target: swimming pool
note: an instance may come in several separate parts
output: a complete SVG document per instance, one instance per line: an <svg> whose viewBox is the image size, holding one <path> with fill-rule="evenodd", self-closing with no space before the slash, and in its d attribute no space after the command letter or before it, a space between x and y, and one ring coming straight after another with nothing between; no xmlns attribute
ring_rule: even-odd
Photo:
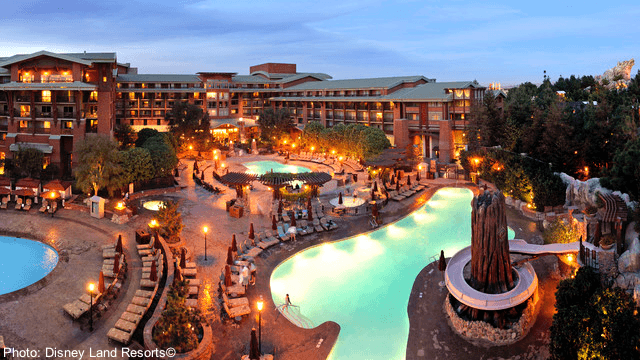
<svg viewBox="0 0 640 360"><path fill-rule="evenodd" d="M257 161L253 162L242 163L244 166L248 168L250 173L261 175L272 171L278 173L297 173L312 172L309 168L304 167L290 164L284 164L274 161Z"/></svg>
<svg viewBox="0 0 640 360"><path fill-rule="evenodd" d="M143 207L148 210L155 211L159 211L159 210L161 206L164 206L164 201L154 200L150 200L152 201L147 201L143 203Z"/></svg>
<svg viewBox="0 0 640 360"><path fill-rule="evenodd" d="M438 255L442 248L448 258L462 248L470 245L471 231L471 202L473 195L470 190L457 188L439 189L426 204L403 219L372 232L332 243L326 243L303 251L286 260L273 271L270 281L273 301L278 305L284 303L285 294L289 294L293 304L298 306L299 316L293 322L306 327L316 326L327 321L335 321L341 326L340 333L329 359L351 359L384 360L405 359L409 327L407 308L410 293L417 274ZM513 238L514 232L509 228L509 238ZM431 311L441 311L440 306Z"/></svg>
<svg viewBox="0 0 640 360"><path fill-rule="evenodd" d="M58 253L50 246L37 241L20 238L0 236L0 253L4 255L0 257L0 295L12 292L23 288L36 282L44 277L54 269L58 262Z"/></svg>

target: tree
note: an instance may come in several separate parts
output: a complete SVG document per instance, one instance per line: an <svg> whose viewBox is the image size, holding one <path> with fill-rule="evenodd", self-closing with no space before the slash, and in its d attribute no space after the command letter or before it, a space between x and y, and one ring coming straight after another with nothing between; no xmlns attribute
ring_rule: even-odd
<svg viewBox="0 0 640 360"><path fill-rule="evenodd" d="M619 190L624 193L628 193L635 200L640 199L640 162L637 160L640 159L640 138L634 140L630 140L613 158L613 165L605 177L600 179L602 186L615 190Z"/></svg>
<svg viewBox="0 0 640 360"><path fill-rule="evenodd" d="M556 314L554 314L550 337L550 345L551 359L636 359L640 358L640 318L636 312L635 305L631 297L619 288L602 288L599 275L590 267L581 267L576 274L574 279L567 279L560 282L556 295Z"/></svg>
<svg viewBox="0 0 640 360"><path fill-rule="evenodd" d="M559 218L556 218L547 229L545 229L543 233L543 237L545 244L566 243L574 242L579 240L580 235L578 231L571 225L573 224L568 224L563 220Z"/></svg>
<svg viewBox="0 0 640 360"><path fill-rule="evenodd" d="M5 159L5 170L9 177L20 178L24 177L39 178L42 171L43 171L44 157L43 152L37 149L19 147L18 151L13 154L13 159Z"/></svg>
<svg viewBox="0 0 640 360"><path fill-rule="evenodd" d="M189 292L188 281L177 281L172 284L168 293L166 306L160 318L153 329L153 339L160 348L173 348L179 353L184 353L195 349L198 345L197 326L202 320L200 312L197 308L191 308L186 306L186 299Z"/></svg>
<svg viewBox="0 0 640 360"><path fill-rule="evenodd" d="M121 161L122 159L123 179L123 183L126 184L138 181L143 181L148 180L154 177L155 171L152 158L148 150L144 148L132 148L122 152Z"/></svg>
<svg viewBox="0 0 640 360"><path fill-rule="evenodd" d="M123 123L115 126L114 129L114 137L119 143L119 150L125 150L130 148L135 145L136 137L136 133L134 129L127 123Z"/></svg>
<svg viewBox="0 0 640 360"><path fill-rule="evenodd" d="M111 195L122 183L122 169L120 165L120 154L118 150L118 144L107 135L94 135L86 138L78 145L77 152L78 159L76 167L74 170L78 186L84 191L89 192L92 190L96 196L99 190L106 187Z"/></svg>
<svg viewBox="0 0 640 360"><path fill-rule="evenodd" d="M490 94L486 94L483 99L482 103L479 107L475 107L475 114L472 114L472 119L477 122L479 140L480 146L490 147L498 145L503 145L506 136L507 126L506 122L502 113L497 106L496 98ZM473 138L470 135L468 139Z"/></svg>
<svg viewBox="0 0 640 360"><path fill-rule="evenodd" d="M142 146L144 148L149 152L153 164L154 172L154 177L160 177L170 175L178 163L178 159L174 147L171 145L170 140L166 134L159 134L153 137L148 138Z"/></svg>
<svg viewBox="0 0 640 360"><path fill-rule="evenodd" d="M287 109L278 109L274 110L270 108L266 108L259 114L259 118L257 122L261 131L261 138L266 142L273 142L274 137L277 139L284 135L289 133L289 132L294 126L290 113Z"/></svg>
<svg viewBox="0 0 640 360"><path fill-rule="evenodd" d="M142 147L145 142L150 138L155 137L159 135L161 135L161 133L154 129L148 128L143 128L138 132L137 137L135 141L135 146L138 147Z"/></svg>
<svg viewBox="0 0 640 360"><path fill-rule="evenodd" d="M169 122L171 132L178 141L179 146L187 146L191 145L198 151L205 151L211 148L212 142L212 136L210 132L210 122L208 114L198 106L184 102L176 102L171 111L167 112L166 118Z"/></svg>
<svg viewBox="0 0 640 360"><path fill-rule="evenodd" d="M169 242L178 242L179 240L180 234L184 226L182 222L181 214L178 210L178 203L174 201L167 201L158 209L157 215L159 226L159 233Z"/></svg>

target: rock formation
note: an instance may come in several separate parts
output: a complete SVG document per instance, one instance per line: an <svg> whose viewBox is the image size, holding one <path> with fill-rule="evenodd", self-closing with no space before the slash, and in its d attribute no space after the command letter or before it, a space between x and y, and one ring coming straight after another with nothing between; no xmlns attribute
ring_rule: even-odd
<svg viewBox="0 0 640 360"><path fill-rule="evenodd" d="M471 276L470 285L477 290L486 293L492 294L506 292L514 287L513 277L509 252L507 225L505 209L505 199L501 192L491 193L487 191L485 193L474 198L472 202L472 230L471 253Z"/></svg>
<svg viewBox="0 0 640 360"><path fill-rule="evenodd" d="M618 62L616 66L612 68L605 71L603 75L596 76L595 79L597 81L601 84L609 89L613 89L614 88L618 89L627 87L631 77L631 70L634 65L634 59L629 59L631 60Z"/></svg>

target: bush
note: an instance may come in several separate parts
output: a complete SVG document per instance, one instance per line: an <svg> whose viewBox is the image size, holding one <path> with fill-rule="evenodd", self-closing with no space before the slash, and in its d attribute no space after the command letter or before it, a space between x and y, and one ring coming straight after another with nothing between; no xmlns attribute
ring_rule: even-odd
<svg viewBox="0 0 640 360"><path fill-rule="evenodd" d="M563 219L556 218L546 230L543 233L544 244L567 243L578 241L580 236L578 232L571 224L567 224Z"/></svg>
<svg viewBox="0 0 640 360"><path fill-rule="evenodd" d="M184 226L182 222L181 215L178 211L178 203L174 201L167 201L159 209L157 213L160 234L169 242L179 242L180 233Z"/></svg>
<svg viewBox="0 0 640 360"><path fill-rule="evenodd" d="M159 348L167 348L172 347L179 353L184 353L197 348L201 334L201 329L200 324L202 320L199 310L187 307L185 303L189 290L187 281L176 281L171 287L168 294L167 303L162 315L154 327L153 332L153 339Z"/></svg>

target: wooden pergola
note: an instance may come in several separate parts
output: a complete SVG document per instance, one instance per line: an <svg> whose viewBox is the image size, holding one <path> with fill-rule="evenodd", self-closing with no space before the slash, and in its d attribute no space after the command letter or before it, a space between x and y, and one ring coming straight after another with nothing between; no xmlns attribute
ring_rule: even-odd
<svg viewBox="0 0 640 360"><path fill-rule="evenodd" d="M243 198L243 193L242 188L251 184L255 180L257 179L257 175L248 173L230 172L220 177L220 181L225 184L231 187L235 188L236 192L237 198Z"/></svg>
<svg viewBox="0 0 640 360"><path fill-rule="evenodd" d="M230 172L220 177L221 182L231 187L235 187L237 193L237 197L242 197L242 187L250 185L254 181L258 181L264 185L274 190L274 199L279 198L280 188L284 187L290 184L294 181L300 181L312 187L312 195L317 196L318 187L323 185L332 179L331 175L327 173L321 172L291 173L268 173L261 175L257 175L248 173Z"/></svg>

